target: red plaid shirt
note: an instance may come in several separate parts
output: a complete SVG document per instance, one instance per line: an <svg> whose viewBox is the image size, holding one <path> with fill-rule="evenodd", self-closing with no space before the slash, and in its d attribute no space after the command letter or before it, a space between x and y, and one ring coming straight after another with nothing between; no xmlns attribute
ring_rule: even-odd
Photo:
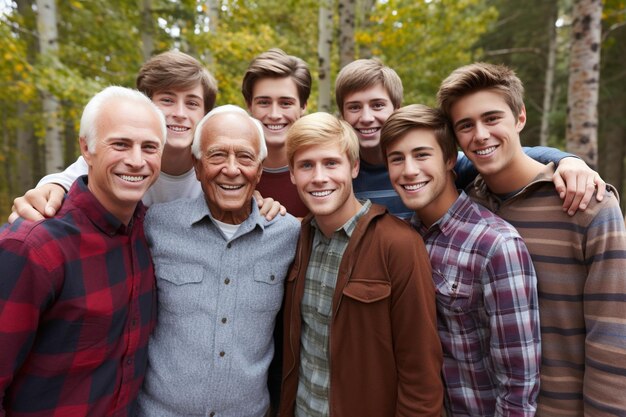
<svg viewBox="0 0 626 417"><path fill-rule="evenodd" d="M81 177L72 186L61 210L54 218L38 222L17 221L0 229L0 379L0 416L130 416L144 376L148 339L155 322L156 298L153 266L143 231L144 206L140 204L135 213L130 227L126 227L104 209L87 188L87 177Z"/></svg>

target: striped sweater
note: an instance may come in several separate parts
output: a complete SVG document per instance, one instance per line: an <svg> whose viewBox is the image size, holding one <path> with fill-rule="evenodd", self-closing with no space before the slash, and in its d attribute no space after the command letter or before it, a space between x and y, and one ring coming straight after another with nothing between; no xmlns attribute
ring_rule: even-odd
<svg viewBox="0 0 626 417"><path fill-rule="evenodd" d="M502 200L488 191L481 177L468 187L468 193L474 200L490 209L517 228L529 249L537 274L542 344L541 385L537 416L626 416L626 229L616 193L608 193L600 204L594 198L587 209L571 217L562 211L562 203L551 180L553 167L550 163L536 179L514 195Z"/></svg>

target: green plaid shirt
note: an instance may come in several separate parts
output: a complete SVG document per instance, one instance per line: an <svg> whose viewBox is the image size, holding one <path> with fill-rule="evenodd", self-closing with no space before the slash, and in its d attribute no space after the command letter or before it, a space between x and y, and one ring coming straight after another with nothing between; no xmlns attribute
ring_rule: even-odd
<svg viewBox="0 0 626 417"><path fill-rule="evenodd" d="M357 214L348 221L329 238L322 233L314 219L311 224L315 229L313 247L306 274L304 293L301 306L302 322L300 363L295 415L299 417L324 417L329 415L329 390L330 386L329 345L330 324L332 317L332 302L340 264L345 249L360 217L366 213L371 206L371 202L367 200Z"/></svg>

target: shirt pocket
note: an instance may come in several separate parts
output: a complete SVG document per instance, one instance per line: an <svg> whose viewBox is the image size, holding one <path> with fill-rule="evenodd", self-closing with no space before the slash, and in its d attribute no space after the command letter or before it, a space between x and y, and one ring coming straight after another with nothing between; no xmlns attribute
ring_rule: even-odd
<svg viewBox="0 0 626 417"><path fill-rule="evenodd" d="M391 286L389 282L377 280L359 279L351 279L343 289L343 295L351 299L362 303L369 304L375 303L389 298L391 294Z"/></svg>
<svg viewBox="0 0 626 417"><path fill-rule="evenodd" d="M204 277L204 266L196 264L177 264L155 263L155 271L157 279L158 303L159 310L165 310L176 315L197 312L201 310L206 310L207 306L211 302L205 295L206 291L203 287Z"/></svg>
<svg viewBox="0 0 626 417"><path fill-rule="evenodd" d="M434 284L436 291L436 299L438 306L451 314L463 314L474 309L472 295L473 294L474 274L472 271L452 265L443 265L432 270Z"/></svg>
<svg viewBox="0 0 626 417"><path fill-rule="evenodd" d="M281 267L273 264L265 263L259 263L254 266L253 284L249 292L251 299L249 303L251 310L265 312L271 312L276 313L280 308L283 300L285 279L287 274L287 267Z"/></svg>

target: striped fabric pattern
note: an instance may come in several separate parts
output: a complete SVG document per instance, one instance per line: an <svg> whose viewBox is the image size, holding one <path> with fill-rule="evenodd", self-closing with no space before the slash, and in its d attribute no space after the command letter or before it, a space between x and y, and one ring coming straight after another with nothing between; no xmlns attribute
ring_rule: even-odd
<svg viewBox="0 0 626 417"><path fill-rule="evenodd" d="M537 272L542 343L541 387L538 402L538 416L609 416L626 415L626 278L626 230L616 194L607 193L600 204L594 198L586 210L571 217L562 211L562 203L551 180L553 169L551 163L534 181L516 194L504 201L488 191L480 176L468 191L472 197L512 224L521 234L530 252Z"/></svg>

